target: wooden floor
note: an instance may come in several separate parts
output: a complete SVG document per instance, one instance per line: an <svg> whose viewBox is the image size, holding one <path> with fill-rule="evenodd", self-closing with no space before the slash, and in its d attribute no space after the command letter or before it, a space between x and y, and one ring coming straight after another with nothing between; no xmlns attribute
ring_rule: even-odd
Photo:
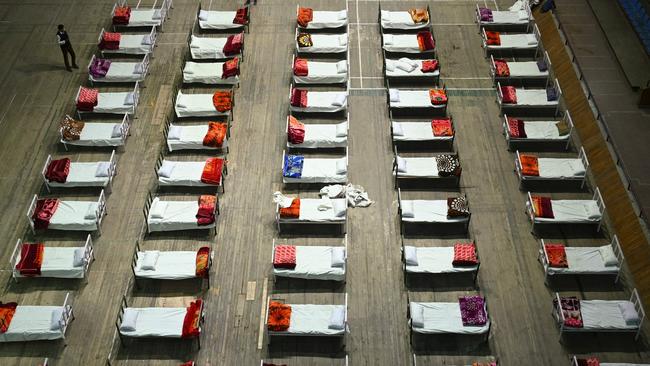
<svg viewBox="0 0 650 366"><path fill-rule="evenodd" d="M0 300L39 305L60 304L68 291L74 296L76 318L68 330L66 348L60 341L0 345L0 365L34 365L47 356L53 365L102 365L110 352L114 365L171 365L192 359L199 365L256 365L262 358L292 365L342 365L346 353L351 365L407 365L413 360L406 319L407 296L416 301L453 301L460 294L480 292L487 297L492 327L488 343L454 337L434 338L417 342L418 365L457 365L497 357L502 365L566 365L570 354L599 354L603 360L634 362L650 360L645 338L636 344L629 335L584 335L566 338L562 344L550 315L552 294L556 289L587 299L622 299L628 295L632 279L626 272L620 288L605 280L571 279L547 288L537 256L538 243L524 214L525 193L519 190L512 157L502 136L499 113L473 16L474 0L415 2L381 1L385 10L430 4L444 82L450 90L449 112L453 114L463 169L460 192L467 194L473 215L468 237L478 242L482 261L477 288L467 288L466 283L432 282L407 291L401 268L397 197L391 174L392 154L382 75L376 1L305 1L300 4L323 10L347 8L350 16L350 57L352 84L350 103L349 180L368 189L373 206L349 209L348 241L349 255L347 283L341 286L312 284L302 281L273 281L269 261L273 239L278 237L274 222L273 192L283 190L279 165L283 150L296 1L262 0L253 10L251 32L246 37L246 50L231 137L226 193L222 196L217 238L201 233L143 236L142 209L148 192L155 189L154 163L163 145L164 117L171 114L172 89L177 85L187 45L185 41L195 19L196 1L177 0L158 42L127 147L119 152L118 172L101 236L95 241L96 258L86 282L34 279L13 283L8 262L16 238L76 245L84 236L67 233L30 235L24 213L34 192L45 194L39 174L48 153L85 162L111 154L78 148L66 153L58 142L57 126L63 115L72 112L74 92L88 78L83 68L71 74L64 72L54 37L56 23L66 23L81 66L86 65L96 46L97 33L110 23L111 2L37 1L26 3L13 0L0 3L0 45L7 51L0 56L0 84L4 94L0 101L0 159L4 164L0 178L0 237L7 243L0 253L2 293ZM121 346L115 339L114 323L121 295L126 292L136 306L182 306L197 295L205 299L208 312L200 352L180 342L143 341ZM337 343L304 338L268 344L260 333L267 295L297 303L341 303L348 293L350 331L342 351ZM138 291L131 288L130 258L137 239L143 249L192 250L210 243L216 252L211 288L205 291L194 284L144 284ZM556 235L571 245L605 244L607 237L573 239L571 230ZM290 243L341 243L342 238L290 238ZM446 198L451 192L405 192L403 197ZM454 242L448 238L414 239L414 245L442 245ZM234 9L237 3L212 1L212 9ZM589 192L559 193L557 197L589 197ZM82 197L66 193L62 197Z"/></svg>

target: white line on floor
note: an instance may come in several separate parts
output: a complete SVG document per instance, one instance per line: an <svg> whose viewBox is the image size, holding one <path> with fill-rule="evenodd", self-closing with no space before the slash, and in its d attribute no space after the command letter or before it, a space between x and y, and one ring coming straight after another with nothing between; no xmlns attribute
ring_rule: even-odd
<svg viewBox="0 0 650 366"><path fill-rule="evenodd" d="M7 108L0 119L0 126L4 120L5 117L8 112L9 111L12 104L16 96L16 93L14 93Z"/></svg>
<svg viewBox="0 0 650 366"><path fill-rule="evenodd" d="M360 82L360 86L363 87L363 79L362 60L361 56L360 35L360 27L356 27L357 29L357 43L358 47L359 69L359 76L361 77ZM356 18L358 22L359 20L359 0L355 0L356 12ZM346 10L348 6L348 3L346 0Z"/></svg>
<svg viewBox="0 0 650 366"><path fill-rule="evenodd" d="M267 297L268 289L268 279L266 276L263 283L262 302L259 331L258 338L258 342L257 349L260 350L263 348L264 334L264 328L266 321L266 312L268 308L268 301Z"/></svg>

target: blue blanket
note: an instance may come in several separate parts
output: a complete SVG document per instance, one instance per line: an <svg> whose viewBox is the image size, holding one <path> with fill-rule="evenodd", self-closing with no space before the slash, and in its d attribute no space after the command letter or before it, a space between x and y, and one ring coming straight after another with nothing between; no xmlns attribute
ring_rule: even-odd
<svg viewBox="0 0 650 366"><path fill-rule="evenodd" d="M301 178L304 160L304 156L300 155L285 155L283 170L283 176L290 178Z"/></svg>

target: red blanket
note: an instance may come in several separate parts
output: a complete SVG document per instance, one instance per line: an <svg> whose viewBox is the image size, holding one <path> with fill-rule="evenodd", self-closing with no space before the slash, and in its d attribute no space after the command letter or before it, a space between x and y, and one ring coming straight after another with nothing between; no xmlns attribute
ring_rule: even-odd
<svg viewBox="0 0 650 366"><path fill-rule="evenodd" d="M554 299L554 306L559 308L562 313L564 317L564 325L568 327L579 328L583 327L583 322L581 312L580 300L575 297L560 297L560 304L557 303L557 299Z"/></svg>
<svg viewBox="0 0 650 366"><path fill-rule="evenodd" d="M121 38L121 34L119 33L108 32L104 32L101 40L98 46L100 49L111 50L115 50L119 49L119 46Z"/></svg>
<svg viewBox="0 0 650 366"><path fill-rule="evenodd" d="M523 120L522 120L509 117L507 119L509 135L513 138L526 138L527 136L525 131L524 124Z"/></svg>
<svg viewBox="0 0 650 366"><path fill-rule="evenodd" d="M199 207L196 215L197 221L197 225L201 226L205 225L209 225L215 222L215 218L216 196L208 195L201 195L199 198Z"/></svg>
<svg viewBox="0 0 650 366"><path fill-rule="evenodd" d="M240 74L239 63L239 59L236 57L232 59L225 62L224 63L222 67L222 74L221 78L223 79L227 79L227 78L236 76Z"/></svg>
<svg viewBox="0 0 650 366"><path fill-rule="evenodd" d="M231 92L227 91L216 91L213 95L213 104L216 110L222 113L232 110L232 97Z"/></svg>
<svg viewBox="0 0 650 366"><path fill-rule="evenodd" d="M45 176L48 181L53 182L65 183L70 170L71 160L68 158L63 158L65 159L52 160L48 166L46 171Z"/></svg>
<svg viewBox="0 0 650 366"><path fill-rule="evenodd" d="M239 9L236 11L235 19L234 17L233 22L235 24L240 24L244 25L248 23L248 7L244 7Z"/></svg>
<svg viewBox="0 0 650 366"><path fill-rule="evenodd" d="M291 306L275 301L271 301L269 304L269 312L267 326L268 330L273 331L285 331L289 329L290 324L291 312Z"/></svg>
<svg viewBox="0 0 650 366"><path fill-rule="evenodd" d="M306 59L300 58L296 58L294 61L293 71L295 76L307 76L308 74L308 64Z"/></svg>
<svg viewBox="0 0 650 366"><path fill-rule="evenodd" d="M208 276L210 265L210 247L202 247L197 251L196 258L196 266L195 273L197 277L204 278Z"/></svg>
<svg viewBox="0 0 650 366"><path fill-rule="evenodd" d="M437 137L446 136L453 136L454 132L450 118L445 118L443 119L436 119L432 120L431 124L433 133L433 135Z"/></svg>
<svg viewBox="0 0 650 366"><path fill-rule="evenodd" d="M17 303L13 302L8 303L4 303L0 302L0 333L5 333L9 327L17 307Z"/></svg>
<svg viewBox="0 0 650 366"><path fill-rule="evenodd" d="M521 154L520 159L521 169L522 175L529 176L539 176L539 168L538 157L534 155L525 154Z"/></svg>
<svg viewBox="0 0 650 366"><path fill-rule="evenodd" d="M442 105L446 104L448 100L447 98L446 91L443 89L431 89L430 88L429 93L431 104L436 105Z"/></svg>
<svg viewBox="0 0 650 366"><path fill-rule="evenodd" d="M26 276L37 276L41 275L41 266L43 262L43 258L44 246L42 243L24 243L21 248L21 257L20 261L16 265L16 269L18 269L21 275Z"/></svg>
<svg viewBox="0 0 650 366"><path fill-rule="evenodd" d="M421 66L421 71L424 73L428 73L436 71L438 67L438 60L433 59L435 60L426 60L422 61Z"/></svg>
<svg viewBox="0 0 650 366"><path fill-rule="evenodd" d="M307 27L309 22L313 21L313 9L309 8L300 7L298 10L297 23L302 27Z"/></svg>
<svg viewBox="0 0 650 366"><path fill-rule="evenodd" d="M57 210L59 203L59 199L41 199L37 200L36 207L34 213L32 217L34 224L35 229L47 229L51 218Z"/></svg>
<svg viewBox="0 0 650 366"><path fill-rule="evenodd" d="M567 268L568 264L566 255L565 246L561 244L552 244L548 243L550 244L545 244L544 249L548 258L549 266L559 268Z"/></svg>
<svg viewBox="0 0 650 366"><path fill-rule="evenodd" d="M486 31L486 37L487 37L486 41L487 45L500 45L500 33L498 32L490 31Z"/></svg>
<svg viewBox="0 0 650 366"><path fill-rule="evenodd" d="M581 359L577 359L577 365L580 366L600 366L600 362L599 362L598 358L594 357L590 357L590 358Z"/></svg>
<svg viewBox="0 0 650 366"><path fill-rule="evenodd" d="M276 268L281 268L294 269L296 266L296 247L292 245L278 245L275 249L274 255L273 266Z"/></svg>
<svg viewBox="0 0 650 366"><path fill-rule="evenodd" d="M98 104L98 89L94 89L82 87L81 88L76 104L77 109L81 111L92 111L94 107Z"/></svg>
<svg viewBox="0 0 650 366"><path fill-rule="evenodd" d="M516 90L514 86L502 86L501 88L501 92L503 96L502 101L503 103L512 104L517 104L517 101Z"/></svg>
<svg viewBox="0 0 650 366"><path fill-rule="evenodd" d="M224 163L224 159L218 158L207 158L201 177L201 183L217 185L221 184L222 175L222 171Z"/></svg>
<svg viewBox="0 0 650 366"><path fill-rule="evenodd" d="M244 37L244 32L238 34L229 36L228 35L227 40L223 48L223 53L228 56L236 55L240 53L243 45Z"/></svg>
<svg viewBox="0 0 650 366"><path fill-rule="evenodd" d="M535 216L541 218L554 218L551 199L549 197L537 196L532 197L533 204L533 208Z"/></svg>
<svg viewBox="0 0 650 366"><path fill-rule="evenodd" d="M454 257L452 263L453 266L473 266L478 264L478 259L476 253L476 248L474 243L455 243L454 246Z"/></svg>
<svg viewBox="0 0 650 366"><path fill-rule="evenodd" d="M291 96L291 100L290 102L292 106L297 107L305 108L307 105L307 95L308 91L306 90L293 88Z"/></svg>
<svg viewBox="0 0 650 366"><path fill-rule="evenodd" d="M117 7L116 7L113 15L113 19L112 21L114 25L127 25L129 22L131 12L131 8L128 6L119 6Z"/></svg>
<svg viewBox="0 0 650 366"><path fill-rule="evenodd" d="M510 76L510 73L508 65L506 61L501 59L496 59L494 60L495 68L495 72L496 76L501 77L506 77Z"/></svg>
<svg viewBox="0 0 650 366"><path fill-rule="evenodd" d="M288 141L293 144L300 144L304 142L305 130L304 124L299 121L293 116L289 116L288 137Z"/></svg>
<svg viewBox="0 0 650 366"><path fill-rule="evenodd" d="M222 147L224 141L226 137L227 131L227 123L221 122L208 122L208 131L204 137L202 144L208 147L214 147L218 148Z"/></svg>
<svg viewBox="0 0 650 366"><path fill-rule="evenodd" d="M300 212L300 198L294 198L292 201L291 206L286 208L280 208L280 217L285 218L299 218Z"/></svg>
<svg viewBox="0 0 650 366"><path fill-rule="evenodd" d="M189 306L186 308L186 312L183 323L182 329L182 333L181 338L197 338L200 334L200 325L202 305L202 299L198 299L195 301L191 302Z"/></svg>
<svg viewBox="0 0 650 366"><path fill-rule="evenodd" d="M431 50L435 48L435 42L433 38L433 36L430 31L422 31L417 33L417 40L420 51L424 51Z"/></svg>

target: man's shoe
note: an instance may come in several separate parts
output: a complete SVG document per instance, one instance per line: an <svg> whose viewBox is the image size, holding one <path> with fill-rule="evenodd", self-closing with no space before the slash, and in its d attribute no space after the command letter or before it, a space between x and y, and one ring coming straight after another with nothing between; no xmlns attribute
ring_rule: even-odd
<svg viewBox="0 0 650 366"><path fill-rule="evenodd" d="M75 64L71 67L77 69L79 68L78 65Z"/></svg>
<svg viewBox="0 0 650 366"><path fill-rule="evenodd" d="M66 67L66 71L71 72L72 72L72 69L68 67L67 69Z"/></svg>

